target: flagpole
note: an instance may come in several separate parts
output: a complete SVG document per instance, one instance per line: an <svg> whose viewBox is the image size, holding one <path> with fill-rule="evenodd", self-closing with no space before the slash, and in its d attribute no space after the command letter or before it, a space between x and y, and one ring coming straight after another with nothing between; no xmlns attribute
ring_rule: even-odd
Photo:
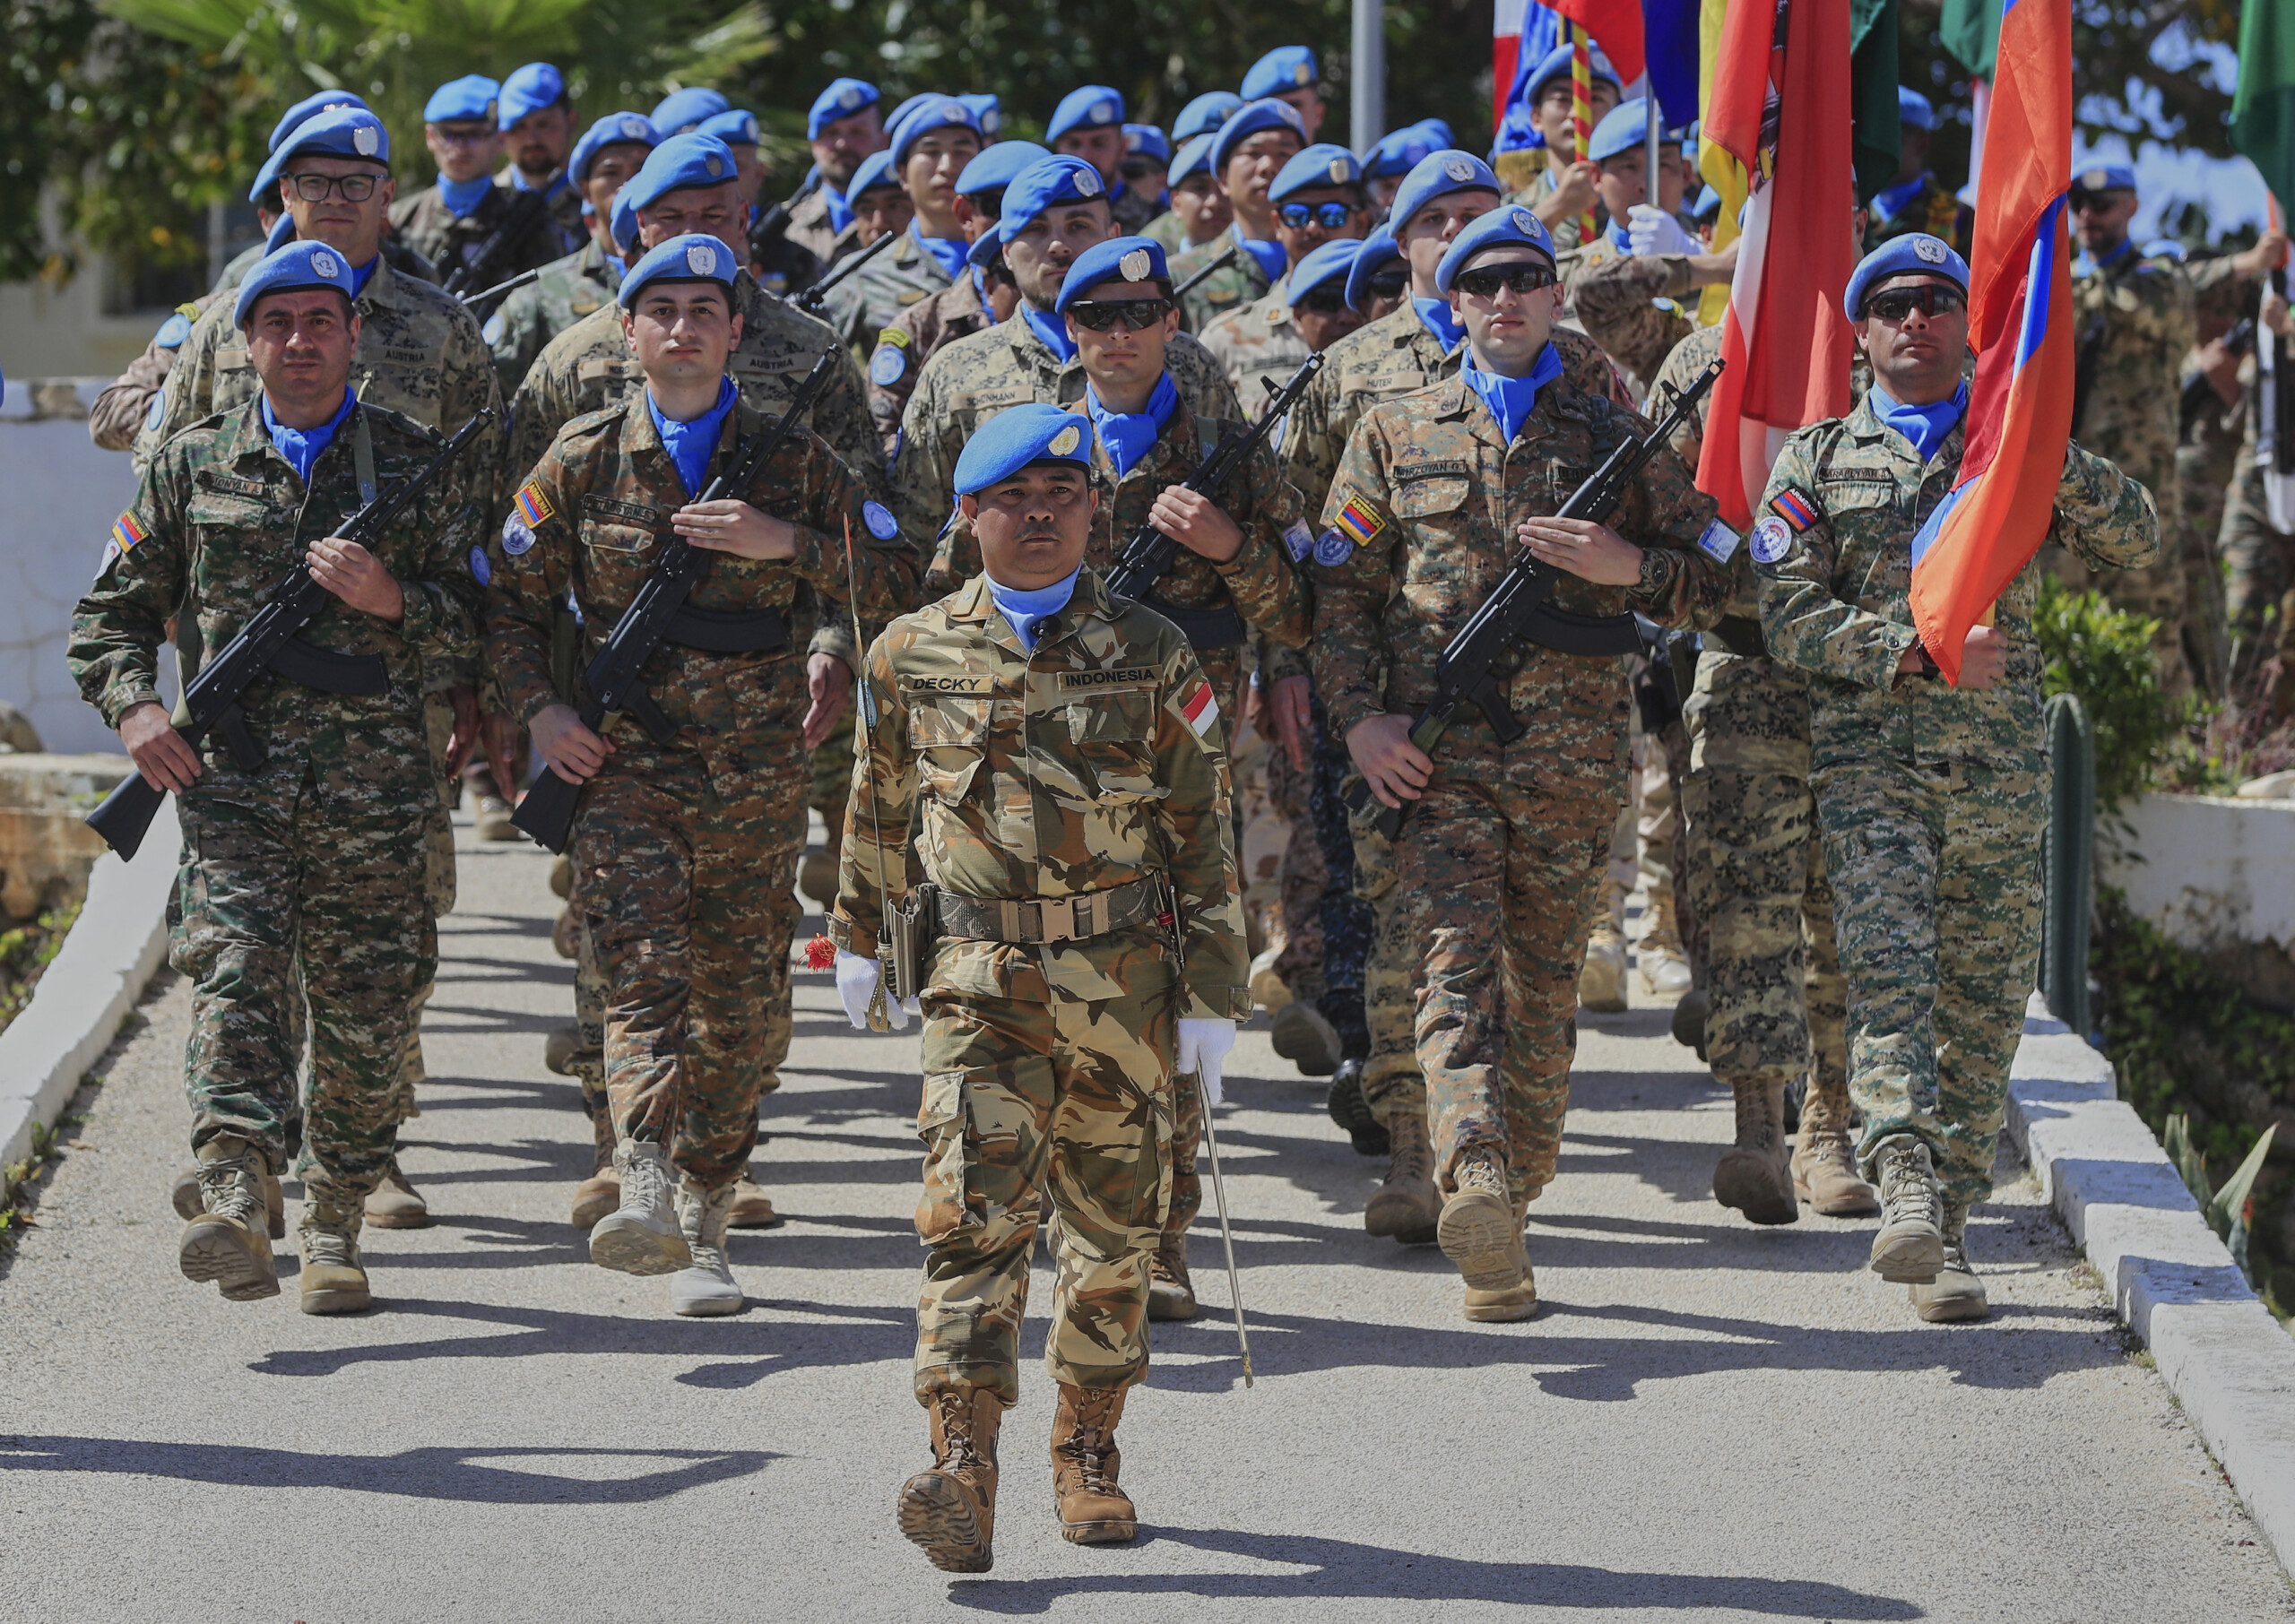
<svg viewBox="0 0 2295 1624"><path fill-rule="evenodd" d="M1591 100L1590 35L1579 24L1567 22L1566 37L1572 48L1572 122L1575 137L1575 161L1585 162L1590 144ZM1595 213L1589 209L1580 219L1580 244L1590 245L1596 235L1597 224Z"/></svg>
<svg viewBox="0 0 2295 1624"><path fill-rule="evenodd" d="M1384 96L1386 76L1383 48L1383 0L1352 0L1352 56L1350 91L1351 134L1355 150L1366 152L1385 133ZM1500 86L1494 92L1494 99L1503 99L1506 87Z"/></svg>
<svg viewBox="0 0 2295 1624"><path fill-rule="evenodd" d="M1659 169L1662 131L1662 113L1654 86L1654 75L1648 75L1646 96L1645 177L1646 203L1651 207L1663 210L1659 183Z"/></svg>

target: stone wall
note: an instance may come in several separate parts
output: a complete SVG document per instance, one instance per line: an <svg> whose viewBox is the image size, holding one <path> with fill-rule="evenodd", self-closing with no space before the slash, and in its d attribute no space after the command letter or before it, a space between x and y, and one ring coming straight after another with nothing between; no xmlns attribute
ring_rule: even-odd
<svg viewBox="0 0 2295 1624"><path fill-rule="evenodd" d="M2125 892L2129 908L2238 983L2247 998L2273 1008L2295 1011L2295 800L2145 794L2126 811L2134 836L2100 861L2099 879Z"/></svg>

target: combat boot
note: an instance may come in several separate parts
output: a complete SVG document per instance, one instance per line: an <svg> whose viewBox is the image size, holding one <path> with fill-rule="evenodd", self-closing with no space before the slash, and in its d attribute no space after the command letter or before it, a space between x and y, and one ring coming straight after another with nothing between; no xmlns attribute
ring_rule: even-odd
<svg viewBox="0 0 2295 1624"><path fill-rule="evenodd" d="M1003 1404L992 1390L959 1384L934 1387L928 1401L934 1465L907 1481L897 1496L896 1515L901 1533L922 1549L935 1568L949 1572L979 1573L992 1569L994 1508L998 1478L997 1446Z"/></svg>
<svg viewBox="0 0 2295 1624"><path fill-rule="evenodd" d="M1848 1128L1848 1104L1844 1091L1837 1097L1814 1082L1803 1101L1797 1140L1790 1162L1796 1194L1815 1212L1827 1216L1862 1216L1880 1210L1875 1193L1858 1173Z"/></svg>
<svg viewBox="0 0 2295 1624"><path fill-rule="evenodd" d="M1273 1013L1293 1002L1295 995L1275 969L1275 963L1287 946L1287 938L1278 926L1271 933L1271 940L1251 959L1247 973L1247 987L1254 1004Z"/></svg>
<svg viewBox="0 0 2295 1624"><path fill-rule="evenodd" d="M1368 1234L1391 1237L1405 1244L1423 1244L1434 1239L1441 1205L1433 1179L1432 1147L1424 1105L1390 1110L1386 1123L1392 1148L1387 1179L1367 1202L1364 1222Z"/></svg>
<svg viewBox="0 0 2295 1624"><path fill-rule="evenodd" d="M655 1143L630 1141L619 1145L614 1156L620 1184L618 1209L599 1220L590 1235L592 1262L606 1267L641 1276L674 1273L691 1266L694 1260L671 1201L672 1178L663 1146Z"/></svg>
<svg viewBox="0 0 2295 1624"><path fill-rule="evenodd" d="M1624 889L1614 881L1604 880L1603 904L1589 937L1578 983L1578 1001L1584 1009L1598 1013L1616 1013L1627 1010L1626 988L1627 951L1624 929Z"/></svg>
<svg viewBox="0 0 2295 1624"><path fill-rule="evenodd" d="M733 1229L758 1230L777 1227L783 1222L765 1190L745 1175L734 1186L734 1197L729 1219L729 1227Z"/></svg>
<svg viewBox="0 0 2295 1624"><path fill-rule="evenodd" d="M671 1278L671 1301L673 1312L685 1317L717 1317L738 1313L745 1305L745 1296L732 1275L725 1255L725 1232L736 1190L732 1183L705 1192L688 1178L679 1188L676 1204L680 1225L693 1263Z"/></svg>
<svg viewBox="0 0 2295 1624"><path fill-rule="evenodd" d="M1947 1203L1943 1209L1942 1236L1944 1259L1933 1281L1909 1284L1910 1300L1922 1321L1936 1323L1979 1321L1988 1317L1988 1300L1982 1282L1976 1274L1966 1251L1966 1229L1969 1207Z"/></svg>
<svg viewBox="0 0 2295 1624"><path fill-rule="evenodd" d="M1339 1064L1327 1095L1327 1110L1332 1120L1347 1133L1356 1154L1373 1157L1390 1153L1390 1136L1366 1102L1362 1088L1365 1065L1361 1059L1348 1058Z"/></svg>
<svg viewBox="0 0 2295 1624"><path fill-rule="evenodd" d="M553 858L549 877L549 885L553 894L562 902L568 901L572 894L574 870L571 856L562 853Z"/></svg>
<svg viewBox="0 0 2295 1624"><path fill-rule="evenodd" d="M826 913L833 905L839 892L843 814L841 809L824 813L825 840L822 848L807 850L800 862L799 891Z"/></svg>
<svg viewBox="0 0 2295 1624"><path fill-rule="evenodd" d="M1199 1310L1187 1263L1187 1237L1184 1231L1164 1232L1149 1259L1149 1284L1147 1305L1148 1317L1152 1321L1182 1321L1193 1319Z"/></svg>
<svg viewBox="0 0 2295 1624"><path fill-rule="evenodd" d="M1637 953L1637 970L1643 990L1657 998L1677 998L1689 990L1693 979L1679 934L1672 890L1669 885L1653 886L1649 893L1648 922Z"/></svg>
<svg viewBox="0 0 2295 1624"><path fill-rule="evenodd" d="M1789 1165L1783 1121L1785 1084L1781 1080L1734 1082L1736 1142L1719 1156L1712 1178L1712 1190L1719 1204L1741 1211L1750 1222L1766 1225L1794 1222L1798 1216L1798 1205Z"/></svg>
<svg viewBox="0 0 2295 1624"><path fill-rule="evenodd" d="M1468 1287L1481 1291L1509 1291L1521 1284L1524 1254L1501 1150L1478 1144L1461 1153L1453 1175L1454 1191L1444 1203L1437 1224L1437 1238L1442 1252L1459 1267Z"/></svg>
<svg viewBox="0 0 2295 1624"><path fill-rule="evenodd" d="M1524 1231L1528 1205L1526 1200L1513 1204L1513 1246L1520 1279L1513 1286L1493 1289L1466 1288L1463 1304L1464 1317L1472 1322L1517 1322L1534 1316L1537 1304L1534 1276L1528 1257Z"/></svg>
<svg viewBox="0 0 2295 1624"><path fill-rule="evenodd" d="M571 906L560 909L553 923L551 937L553 949L559 957L571 962L579 958L580 924Z"/></svg>
<svg viewBox="0 0 2295 1624"><path fill-rule="evenodd" d="M199 1169L195 1167L178 1176L171 1188L171 1203L177 1214L187 1222L200 1217L204 1210ZM286 1234L281 1179L267 1171L262 1173L265 1199L268 1239L274 1240L282 1240Z"/></svg>
<svg viewBox="0 0 2295 1624"><path fill-rule="evenodd" d="M578 1185L574 1196L571 1221L576 1227L591 1230L619 1205L621 1177L615 1164L616 1140L610 1110L601 1110L593 1120L593 1169L591 1175Z"/></svg>
<svg viewBox="0 0 2295 1624"><path fill-rule="evenodd" d="M1056 1505L1063 1537L1071 1543L1126 1543L1137 1536L1136 1507L1117 1484L1122 1457L1113 1435L1124 1407L1126 1388L1082 1388L1061 1382L1051 1446Z"/></svg>
<svg viewBox="0 0 2295 1624"><path fill-rule="evenodd" d="M1271 1044L1278 1057L1293 1062L1303 1075L1312 1077L1331 1076L1342 1059L1340 1038L1336 1029L1315 1004L1301 998L1275 1010L1270 1022Z"/></svg>
<svg viewBox="0 0 2295 1624"><path fill-rule="evenodd" d="M381 1184L364 1199L364 1217L367 1224L384 1229L417 1229L428 1226L430 1221L426 1202L407 1179L394 1155Z"/></svg>
<svg viewBox="0 0 2295 1624"><path fill-rule="evenodd" d="M299 1233L301 1264L299 1278L301 1312L315 1315L345 1314L367 1309L371 1302L368 1277L361 1264L358 1236L361 1219L360 1202L341 1194L307 1193Z"/></svg>
<svg viewBox="0 0 2295 1624"><path fill-rule="evenodd" d="M493 842L512 842L523 837L512 821L512 808L507 800L497 795L481 795L474 814L474 835L481 841Z"/></svg>
<svg viewBox="0 0 2295 1624"><path fill-rule="evenodd" d="M546 1069L561 1076L576 1076L575 1063L582 1049L581 1031L577 1023L570 1023L551 1031L546 1038L543 1059Z"/></svg>
<svg viewBox="0 0 2295 1624"><path fill-rule="evenodd" d="M1929 1145L1913 1135L1894 1135L1880 1142L1875 1152L1883 1222L1871 1247L1869 1266L1884 1279L1902 1283L1927 1283L1935 1280L1944 1262L1941 1198Z"/></svg>
<svg viewBox="0 0 2295 1624"><path fill-rule="evenodd" d="M179 1240L179 1266L186 1278L196 1282L214 1281L226 1300L243 1301L278 1295L279 1290L265 1214L265 1170L261 1152L243 1139L218 1136L199 1148L201 1213L187 1222Z"/></svg>

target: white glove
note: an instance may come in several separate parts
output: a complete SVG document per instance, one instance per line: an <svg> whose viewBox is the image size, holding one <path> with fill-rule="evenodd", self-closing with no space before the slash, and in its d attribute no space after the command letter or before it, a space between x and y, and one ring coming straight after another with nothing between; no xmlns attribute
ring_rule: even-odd
<svg viewBox="0 0 2295 1624"><path fill-rule="evenodd" d="M1236 1023L1228 1019L1182 1017L1179 1021L1174 1069L1179 1073L1197 1075L1208 1108L1223 1103L1222 1063L1232 1050L1235 1040Z"/></svg>
<svg viewBox="0 0 2295 1624"><path fill-rule="evenodd" d="M880 961L838 949L835 969L840 999L853 1030L868 1030L868 1012L882 972ZM905 1028L908 1016L899 1002L887 1000L887 1015L891 1030L899 1031Z"/></svg>
<svg viewBox="0 0 2295 1624"><path fill-rule="evenodd" d="M1646 203L1632 205L1629 210L1629 234L1633 255L1640 256L1657 254L1697 255L1703 249L1671 213Z"/></svg>

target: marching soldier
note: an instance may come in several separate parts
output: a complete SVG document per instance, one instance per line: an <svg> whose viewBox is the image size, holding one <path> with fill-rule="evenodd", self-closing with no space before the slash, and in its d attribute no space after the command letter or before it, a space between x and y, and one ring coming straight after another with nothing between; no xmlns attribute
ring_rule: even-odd
<svg viewBox="0 0 2295 1624"><path fill-rule="evenodd" d="M1966 1245L1970 1209L1992 1192L1995 1146L2040 943L2039 848L2046 814L2047 763L2040 719L2041 653L2031 629L2038 569L2023 569L1966 640L1958 687L1941 682L1908 608L1912 536L1957 481L1964 446L1967 265L1941 238L1920 233L1893 239L1859 263L1844 299L1874 383L1854 412L1793 433L1775 465L1748 549L1758 577L1766 648L1810 674L1813 785L1848 986L1850 1090L1864 1118L1860 1159L1884 1205L1869 1266L1884 1278L1910 1283L1912 1304L1924 1320L1981 1319L1989 1310ZM2066 453L2049 536L2097 567L2140 568L2159 549L2152 494L2110 462L2074 445Z"/></svg>
<svg viewBox="0 0 2295 1624"><path fill-rule="evenodd" d="M1217 130L1191 136L1182 142L1165 176L1170 200L1168 208L1143 229L1142 234L1154 238L1173 256L1218 240L1233 224L1233 209L1209 166Z"/></svg>
<svg viewBox="0 0 2295 1624"><path fill-rule="evenodd" d="M888 514L824 440L797 429L734 497L694 500L767 425L726 373L741 335L740 252L714 235L685 234L650 248L626 277L617 300L645 390L567 424L510 504L489 592L488 626L492 667L507 701L554 773L585 787L572 845L586 932L607 980L606 1073L618 1144L619 1205L591 1231L592 1260L637 1275L673 1272L671 1308L684 1316L737 1313L744 1300L724 1257L724 1234L756 1136L758 1098L787 1051L790 1032L789 948L798 913L792 882L804 840L805 756L836 720L851 679L850 613L884 617L914 589L914 560ZM594 656L674 535L721 555L688 600L711 624L688 644L674 626L654 660L651 693L677 734L665 745L626 714L593 731L553 685L552 622L569 592L582 616L585 661Z"/></svg>
<svg viewBox="0 0 2295 1624"><path fill-rule="evenodd" d="M1297 111L1288 101L1265 99L1245 104L1222 125L1210 148L1208 168L1227 197L1234 220L1226 235L1183 254L1171 264L1175 282L1184 282L1232 245L1238 249L1233 263L1205 278L1182 300L1188 331L1199 333L1218 316L1264 296L1287 267L1287 257L1277 236L1277 211L1268 194L1278 173L1308 143Z"/></svg>
<svg viewBox="0 0 2295 1624"><path fill-rule="evenodd" d="M957 183L964 170L985 144L975 112L956 97L936 97L896 121L891 132L890 173L912 205L904 239L870 261L828 295L827 317L849 345L863 345L903 312L955 282L965 271L968 243L958 205Z"/></svg>
<svg viewBox="0 0 2295 1624"><path fill-rule="evenodd" d="M584 195L567 169L578 127L575 109L559 70L551 64L535 61L515 70L502 82L498 116L505 150L512 161L499 181L513 195L539 189L546 194L550 218L558 234L561 255L577 253L589 235L584 218Z"/></svg>
<svg viewBox="0 0 2295 1624"><path fill-rule="evenodd" d="M1402 181L1429 153L1455 145L1447 125L1436 118L1386 134L1375 143L1363 160L1364 180L1375 212L1383 217Z"/></svg>
<svg viewBox="0 0 2295 1624"><path fill-rule="evenodd" d="M878 89L859 79L838 78L819 93L808 111L807 136L814 161L807 190L790 213L787 239L810 252L825 268L834 256L839 238L853 219L844 189L863 160L884 148L886 141Z"/></svg>
<svg viewBox="0 0 2295 1624"><path fill-rule="evenodd" d="M1071 91L1060 101L1046 128L1046 143L1055 153L1079 158L1091 165L1099 175L1114 223L1121 232L1137 232L1165 210L1157 195L1140 193L1126 184L1122 165L1126 150L1124 99L1117 90L1103 85L1086 85Z"/></svg>
<svg viewBox="0 0 2295 1624"><path fill-rule="evenodd" d="M1274 375L1277 384L1312 351L1291 322L1287 281L1292 271L1311 253L1329 241L1361 238L1369 223L1360 164L1345 147L1319 143L1298 151L1278 172L1267 194L1276 209L1276 234L1285 256L1285 273L1259 301L1215 319L1200 330L1201 341L1220 363L1248 410L1264 401L1259 380Z"/></svg>
<svg viewBox="0 0 2295 1624"><path fill-rule="evenodd" d="M1554 1175L1574 1045L1575 987L1619 796L1629 697L1614 661L1562 653L1531 640L1497 680L1524 734L1503 745L1477 711L1461 710L1432 759L1410 740L1415 714L1433 694L1437 658L1452 632L1494 589L1517 543L1561 573L1555 607L1630 625L1629 609L1665 625L1712 618L1720 606L1719 558L1736 542L1671 451L1658 447L1607 523L1549 517L1620 443L1648 431L1633 413L1572 387L1549 340L1560 301L1553 240L1532 210L1510 204L1468 224L1440 258L1434 281L1468 333L1459 376L1436 388L1369 410L1351 436L1326 501L1314 551L1317 610L1311 659L1330 722L1379 803L1407 813L1393 851L1400 912L1418 957L1416 1041L1433 1119L1439 1243L1464 1276L1468 1319L1520 1320L1537 1301L1521 1231L1528 1204Z"/></svg>
<svg viewBox="0 0 2295 1624"><path fill-rule="evenodd" d="M919 1312L914 1392L930 1414L934 1464L900 1490L897 1525L943 1570L982 1573L991 1568L1000 1415L1018 1399L1018 1341L1041 1209L1055 1212L1058 1268L1045 1365L1059 1391L1050 1445L1061 1532L1073 1543L1124 1542L1136 1535L1137 1511L1119 1483L1117 1430L1129 1391L1147 1372L1149 1264L1171 1194L1175 1074L1188 1074L1216 1101L1235 1023L1249 1008L1221 706L1184 637L1161 616L1112 594L1085 560L1098 508L1087 418L1034 402L992 418L966 444L951 479L984 570L945 600L896 621L871 648L865 674L877 719L853 775L840 897L829 921L843 1003L857 1028L879 987L888 878L905 890L899 849L915 816L914 852L937 892L922 963L924 1184L915 1222L927 1252Z"/></svg>
<svg viewBox="0 0 2295 1624"><path fill-rule="evenodd" d="M730 100L719 91L705 87L686 87L670 92L654 108L648 118L663 141L673 135L697 133L702 124L732 108Z"/></svg>
<svg viewBox="0 0 2295 1624"><path fill-rule="evenodd" d="M434 264L442 279L473 263L482 247L511 220L516 192L497 185L492 176L503 145L498 119L500 87L493 79L470 74L437 88L425 106L425 141L439 172L434 185L391 205L392 229ZM560 258L567 250L548 210L533 218L487 272L490 283Z"/></svg>
<svg viewBox="0 0 2295 1624"><path fill-rule="evenodd" d="M260 261L230 307L255 386L170 438L147 468L135 502L117 523L98 580L76 609L70 658L82 693L100 709L147 781L177 795L186 856L169 962L193 983L193 1032L186 1058L202 1205L178 1242L182 1273L239 1301L278 1294L269 1239L284 1233L276 1202L301 1059L292 1006L307 1002L309 1084L301 1112L300 1308L312 1314L357 1311L370 1300L359 1241L363 1203L393 1167L404 1057L436 954L435 915L425 886L425 840L438 807L424 713L425 669L473 657L481 599L468 559L485 499L485 464L470 459L418 494L387 533L366 547L333 534L378 486L416 473L440 444L430 429L354 392L362 324L356 269L336 246L307 240ZM325 692L277 677L251 688L240 709L265 761L244 769L219 738L194 748L175 730L158 689L157 652L178 611L197 614L208 651L223 649L290 571L300 566L336 600L300 635L380 687Z"/></svg>
<svg viewBox="0 0 2295 1624"><path fill-rule="evenodd" d="M1899 166L1895 179L1873 196L1866 234L1868 249L1907 234L1928 234L1946 240L1961 254L1970 252L1974 223L1973 211L1939 181L1927 167L1930 142L1937 117L1929 98L1906 86L1898 87L1900 127Z"/></svg>

